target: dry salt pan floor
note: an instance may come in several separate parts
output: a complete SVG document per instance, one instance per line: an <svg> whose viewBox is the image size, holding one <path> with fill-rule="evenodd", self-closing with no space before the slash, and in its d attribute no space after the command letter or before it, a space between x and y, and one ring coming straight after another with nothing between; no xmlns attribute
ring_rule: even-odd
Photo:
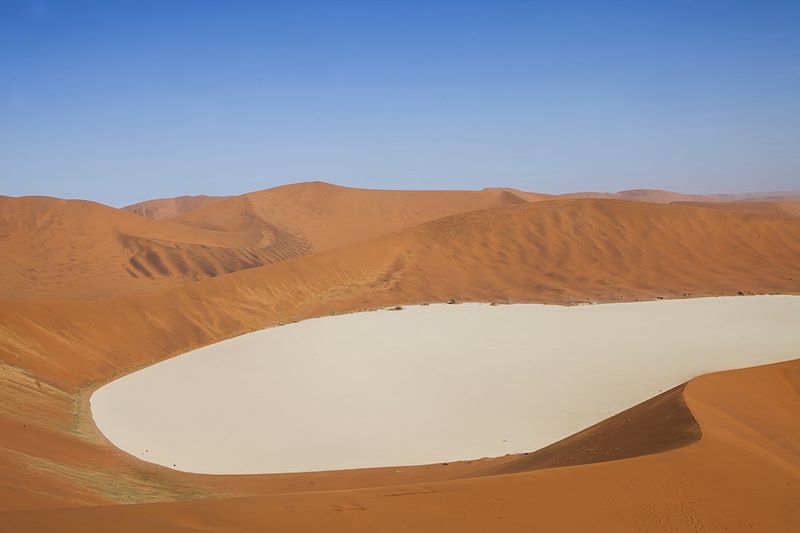
<svg viewBox="0 0 800 533"><path fill-rule="evenodd" d="M800 358L800 296L746 296L568 307L541 305L433 305L319 318L256 332L208 346L127 375L98 389L91 398L92 415L101 431L118 447L144 460L185 471L211 474L296 472L435 463L537 450L700 374Z"/></svg>

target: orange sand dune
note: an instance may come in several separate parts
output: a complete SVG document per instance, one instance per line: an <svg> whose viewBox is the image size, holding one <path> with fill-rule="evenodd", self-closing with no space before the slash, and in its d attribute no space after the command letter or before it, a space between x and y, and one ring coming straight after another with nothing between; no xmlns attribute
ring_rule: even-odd
<svg viewBox="0 0 800 533"><path fill-rule="evenodd" d="M800 225L796 219L778 220L766 217L749 217L700 208L606 200L563 200L535 203L449 217L410 229L394 238L399 251L389 272L397 280L395 290L416 291L420 279L427 288L424 297L442 300L467 291L470 299L483 300L501 297L518 300L534 297L549 302L571 302L710 294L760 293L799 290L796 260L800 251ZM474 287L467 281L479 273L480 285ZM407 275L410 279L408 285L402 282Z"/></svg>
<svg viewBox="0 0 800 533"><path fill-rule="evenodd" d="M729 194L688 194L656 189L633 189L615 193L601 192L581 192L559 195L564 198L592 198L621 199L659 203L687 202L700 203L719 203L751 201L755 202L792 201L800 199L800 192L796 191L753 193Z"/></svg>
<svg viewBox="0 0 800 533"><path fill-rule="evenodd" d="M569 303L746 293L800 293L800 219L683 205L595 199L562 199L530 203L511 190L442 193L351 190L322 184L302 184L219 201L168 220L156 220L92 203L36 198L0 199L0 472L0 508L16 510L193 499L205 501L0 515L0 527L71 526L106 516L139 530L148 526L217 526L238 513L238 525L309 526L338 523L344 529L395 524L439 530L446 519L457 529L486 529L495 524L526 529L533 522L543 527L643 529L693 524L737 528L748 523L774 530L799 523L796 511L785 503L797 499L797 453L796 398L797 364L703 378L689 385L684 395L705 436L699 442L667 453L581 466L432 483L494 470L518 458L425 467L281 476L195 476L145 464L111 447L94 428L86 408L89 391L120 374L209 343L260 328L319 315L409 303L457 300ZM162 258L177 247L188 258L224 263L240 253L269 248L283 233L306 247L262 265L203 280L200 267L185 274ZM130 258L154 250L170 275L155 275L157 261L146 267L153 277L129 275ZM308 492L389 485L405 487L313 494ZM613 438L602 438L604 451L613 448ZM362 506L379 512L349 512ZM134 238L134 247L119 236Z"/></svg>
<svg viewBox="0 0 800 533"><path fill-rule="evenodd" d="M38 296L51 298L107 296L166 287L249 268L372 237L453 213L525 202L518 194L504 190L466 191L376 191L341 187L320 183L307 183L276 188L231 198L193 197L159 200L120 210L91 202L35 197L12 198L0 197L0 246L9 251L0 266L0 296L11 298ZM153 219L164 218L170 209L185 211L184 215L158 221L132 215L129 211L149 213Z"/></svg>
<svg viewBox="0 0 800 533"><path fill-rule="evenodd" d="M579 192L560 195L563 198L584 198L607 199L618 199L657 203L668 203L680 201L691 202L689 201L706 202L717 201L712 196L700 195L693 195L655 189L636 189L613 193L609 192Z"/></svg>
<svg viewBox="0 0 800 533"><path fill-rule="evenodd" d="M72 297L89 298L164 287L213 276L308 253L309 245L287 232L266 226L241 230L220 231L193 227L141 217L127 212L92 202L36 197L9 198L0 196L0 245L4 251L0 266L0 296L7 298L38 297Z"/></svg>
<svg viewBox="0 0 800 533"><path fill-rule="evenodd" d="M780 217L784 216L795 217L800 217L800 200L777 200L773 201L741 201L720 203L700 202L681 202L682 204L737 212Z"/></svg>
<svg viewBox="0 0 800 533"><path fill-rule="evenodd" d="M710 196L702 195L685 194L668 191L653 189L632 189L634 190L620 191L615 196L619 198L632 200L653 202L660 203L668 203L676 201L708 201L712 198Z"/></svg>
<svg viewBox="0 0 800 533"><path fill-rule="evenodd" d="M126 206L122 209L147 217L157 219L167 219L202 207L217 202L226 198L225 196L216 196L196 195L194 196L182 196L171 198L164 198L149 200Z"/></svg>
<svg viewBox="0 0 800 533"><path fill-rule="evenodd" d="M310 182L269 189L234 197L185 214L173 219L179 223L206 228L229 230L263 226L265 222L286 229L304 239L316 250L324 250L359 241L449 215L480 209L523 203L531 199L545 197L506 189L485 189L481 191L436 191L374 190L343 187L320 182Z"/></svg>

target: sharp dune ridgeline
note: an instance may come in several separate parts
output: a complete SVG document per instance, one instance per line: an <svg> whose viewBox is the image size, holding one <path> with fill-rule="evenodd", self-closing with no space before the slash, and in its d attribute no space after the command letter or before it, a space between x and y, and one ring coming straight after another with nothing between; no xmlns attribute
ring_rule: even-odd
<svg viewBox="0 0 800 533"><path fill-rule="evenodd" d="M390 529L401 526L414 530L563 529L685 529L713 525L720 529L792 530L800 521L800 395L800 367L797 361L703 376L547 448L524 455L427 466L283 475L221 476L186 474L140 461L113 447L95 428L87 404L92 390L116 377L201 346L263 328L317 316L417 303L459 301L573 304L769 293L800 294L800 220L796 197L788 193L747 197L679 195L662 191L550 196L505 189L473 191L383 191L347 188L316 182L286 186L233 197L186 197L145 202L121 210L86 201L33 197L0 199L0 530L82 530L90 524L113 524L116 530L243 529L261 527L306 530Z"/></svg>

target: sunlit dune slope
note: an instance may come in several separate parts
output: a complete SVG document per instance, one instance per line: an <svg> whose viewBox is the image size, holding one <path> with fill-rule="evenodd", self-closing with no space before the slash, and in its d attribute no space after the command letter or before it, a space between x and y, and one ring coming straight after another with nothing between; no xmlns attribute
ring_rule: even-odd
<svg viewBox="0 0 800 533"><path fill-rule="evenodd" d="M706 294L793 291L800 289L796 260L800 251L800 220L748 216L700 208L608 200L564 200L536 203L445 218L408 230L383 245L397 247L393 265L387 272L396 280L394 290L408 290L411 296L421 287L425 287L423 297L445 300L453 296L480 299L504 297L514 300L537 299L554 302L648 298Z"/></svg>
<svg viewBox="0 0 800 533"><path fill-rule="evenodd" d="M167 219L191 211L227 198L223 196L192 195L194 196L182 196L171 198L163 198L144 201L124 207L123 209L130 212L151 218L158 219Z"/></svg>
<svg viewBox="0 0 800 533"><path fill-rule="evenodd" d="M307 182L254 192L224 200L175 218L175 222L206 228L228 230L258 227L267 222L289 230L311 244L315 250L324 250L355 242L449 215L480 209L510 205L544 197L507 189L487 189L479 191L442 191L378 190L342 187L321 182Z"/></svg>
<svg viewBox="0 0 800 533"><path fill-rule="evenodd" d="M267 528L296 531L408 530L419 531L555 531L728 530L793 531L800 520L800 486L791 480L800 479L800 396L800 361L703 376L691 381L677 401L686 405L702 432L702 438L691 445L623 460L526 471L513 475L470 477L439 482L430 481L356 490L296 493L138 505L87 507L2 513L1 528L9 531L36 528L71 531L106 525L120 531L172 531L197 528L235 530ZM649 426L653 405L628 411L627 424ZM624 431L616 436L622 440L628 435ZM606 445L614 446L613 433Z"/></svg>

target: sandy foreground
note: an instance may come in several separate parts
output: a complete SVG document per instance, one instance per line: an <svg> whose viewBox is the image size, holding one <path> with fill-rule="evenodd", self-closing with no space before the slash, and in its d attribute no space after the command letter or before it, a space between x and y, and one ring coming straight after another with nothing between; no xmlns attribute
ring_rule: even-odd
<svg viewBox="0 0 800 533"><path fill-rule="evenodd" d="M435 463L537 450L700 374L793 359L800 355L800 296L748 296L565 307L533 304L491 306L483 304L435 305L326 317L259 331L211 345L127 375L98 389L90 400L96 426L117 446L143 460L184 471L202 473L276 473Z"/></svg>

